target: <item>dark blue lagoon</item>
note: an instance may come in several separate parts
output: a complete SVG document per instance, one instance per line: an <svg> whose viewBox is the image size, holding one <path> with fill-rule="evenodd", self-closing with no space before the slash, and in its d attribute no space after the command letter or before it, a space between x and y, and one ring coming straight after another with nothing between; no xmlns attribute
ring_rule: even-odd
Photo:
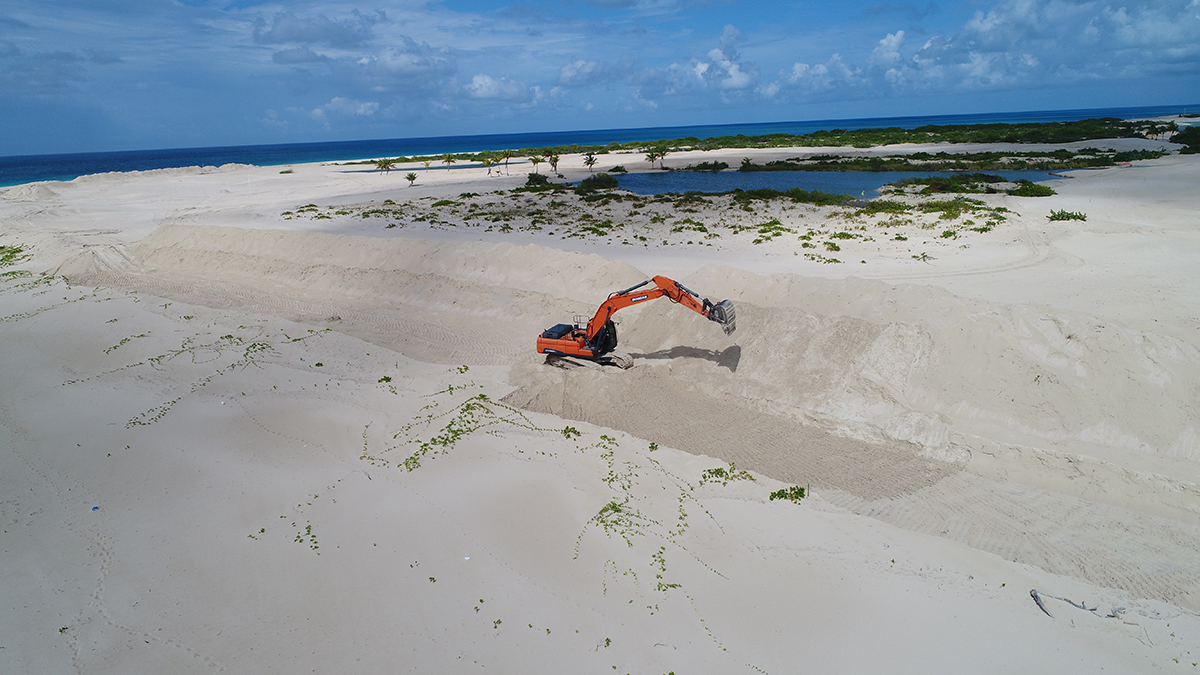
<svg viewBox="0 0 1200 675"><path fill-rule="evenodd" d="M879 195L881 186L908 178L917 177L963 175L959 172L931 171L893 171L877 172L855 171L767 171L745 172L731 170L717 173L686 171L656 171L621 175L617 176L621 187L638 195L648 195L694 191L701 192L727 192L736 189L768 189L783 190L794 188L860 197L874 197ZM1014 170L1010 171L986 171L981 173L997 175L1014 182L1024 179L1035 182L1062 178L1047 171Z"/></svg>

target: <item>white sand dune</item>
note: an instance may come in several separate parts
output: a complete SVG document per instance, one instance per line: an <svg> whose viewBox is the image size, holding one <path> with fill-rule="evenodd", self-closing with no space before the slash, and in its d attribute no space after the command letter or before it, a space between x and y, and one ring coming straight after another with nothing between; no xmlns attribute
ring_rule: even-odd
<svg viewBox="0 0 1200 675"><path fill-rule="evenodd" d="M349 222L335 235L276 214L314 199L351 204L384 194L330 167L299 167L288 177L245 166L101 176L6 193L0 245L23 245L35 256L13 269L52 270L57 277L6 277L1 287L0 518L4 521L0 669L6 672L378 671L431 672L580 670L586 672L1001 672L1014 670L1173 672L1200 659L1200 350L1191 334L1193 288L1174 276L1161 324L1135 307L1142 269L1163 278L1187 268L1198 200L1165 178L1134 191L1129 181L1196 171L1193 161L1173 156L1147 165L1080 174L1050 202L1057 208L1083 204L1092 217L1072 230L1041 231L1041 214L1020 217L1008 237L1077 258L1068 275L1109 262L1111 238L1140 237L1161 253L1068 288L1049 288L1062 269L1036 264L963 277L973 258L983 267L1001 248L984 242L939 276L929 266L881 259L872 279L780 267L762 247L693 251L565 250L549 239L409 227L388 238ZM552 368L532 351L536 333L661 270L643 264L661 259L694 290L737 303L738 331L728 337L705 319L663 302L621 312L621 345L636 358L632 371ZM448 172L418 197L509 182ZM702 472L731 462L757 480L705 481ZM812 488L800 505L766 498L770 491L796 484Z"/></svg>

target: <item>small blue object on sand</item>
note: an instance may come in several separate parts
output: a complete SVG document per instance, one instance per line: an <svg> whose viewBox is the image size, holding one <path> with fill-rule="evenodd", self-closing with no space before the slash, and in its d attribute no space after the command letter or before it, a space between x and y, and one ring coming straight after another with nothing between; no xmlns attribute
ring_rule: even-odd
<svg viewBox="0 0 1200 675"><path fill-rule="evenodd" d="M97 506L93 506L92 509L92 511L96 511L101 507Z"/></svg>

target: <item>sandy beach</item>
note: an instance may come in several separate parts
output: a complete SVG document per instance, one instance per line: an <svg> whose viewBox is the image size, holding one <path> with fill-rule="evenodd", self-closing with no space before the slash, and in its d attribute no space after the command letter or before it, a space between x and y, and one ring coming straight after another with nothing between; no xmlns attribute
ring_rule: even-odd
<svg viewBox="0 0 1200 675"><path fill-rule="evenodd" d="M1176 154L1103 169L1067 171L1048 198L972 193L979 203L950 219L942 212L870 213L851 207L731 199L587 202L572 194L514 192L534 167L516 159L509 167L400 165L385 175L364 165L225 166L97 175L0 189L0 246L14 252L0 269L0 673L469 673L801 673L1198 672L1200 660L1200 247L1200 156ZM538 333L657 273L738 308L735 334L664 300L619 313L621 349L634 357L634 368L552 368L533 348ZM866 149L795 148L671 153L668 165L842 154L1009 151L1005 146L909 145ZM562 181L577 181L621 163L631 172L656 170L638 154L611 154L589 169L578 155L561 158ZM1179 149L1163 140L1119 139L1020 148ZM769 496L793 485L807 489L799 502ZM1052 210L1086 213L1086 220L1049 221Z"/></svg>

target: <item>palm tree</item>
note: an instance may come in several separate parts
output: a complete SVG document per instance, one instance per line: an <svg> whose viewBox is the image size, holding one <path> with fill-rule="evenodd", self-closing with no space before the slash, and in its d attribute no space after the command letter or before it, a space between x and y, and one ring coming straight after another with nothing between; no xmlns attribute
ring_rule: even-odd
<svg viewBox="0 0 1200 675"><path fill-rule="evenodd" d="M658 150L654 148L650 148L646 153L646 161L653 165L659 159L660 155Z"/></svg>
<svg viewBox="0 0 1200 675"><path fill-rule="evenodd" d="M500 158L504 160L506 175L508 174L508 167L510 159L516 156L515 152L512 150L503 150L500 154Z"/></svg>
<svg viewBox="0 0 1200 675"><path fill-rule="evenodd" d="M395 160L386 158L375 160L374 164L381 173L390 173L391 168L394 168Z"/></svg>
<svg viewBox="0 0 1200 675"><path fill-rule="evenodd" d="M482 166L488 169L487 175L492 175L492 167L495 162L489 157L484 157L481 161Z"/></svg>
<svg viewBox="0 0 1200 675"><path fill-rule="evenodd" d="M657 151L660 162L660 168L665 169L665 165L664 161L666 156L669 154L670 148L664 143L663 143L656 146L655 149Z"/></svg>
<svg viewBox="0 0 1200 675"><path fill-rule="evenodd" d="M406 174L405 178L410 182L410 187L414 185L417 178L417 174L413 172L409 172L411 173Z"/></svg>
<svg viewBox="0 0 1200 675"><path fill-rule="evenodd" d="M543 157L539 155L534 155L529 157L529 158L535 169L535 173L538 173L538 167L542 161L544 161Z"/></svg>
<svg viewBox="0 0 1200 675"><path fill-rule="evenodd" d="M550 165L554 173L557 175L558 171L557 167L560 159L559 155L551 153L547 158L547 161Z"/></svg>
<svg viewBox="0 0 1200 675"><path fill-rule="evenodd" d="M442 161L447 165L447 170L449 170L450 166L457 161L451 154L445 154Z"/></svg>
<svg viewBox="0 0 1200 675"><path fill-rule="evenodd" d="M590 153L585 154L583 162L589 168L589 172L592 172L592 168L597 161L597 159L594 154L589 152Z"/></svg>
<svg viewBox="0 0 1200 675"><path fill-rule="evenodd" d="M426 171L428 170L432 162L432 160L426 159L421 161L424 165Z"/></svg>

